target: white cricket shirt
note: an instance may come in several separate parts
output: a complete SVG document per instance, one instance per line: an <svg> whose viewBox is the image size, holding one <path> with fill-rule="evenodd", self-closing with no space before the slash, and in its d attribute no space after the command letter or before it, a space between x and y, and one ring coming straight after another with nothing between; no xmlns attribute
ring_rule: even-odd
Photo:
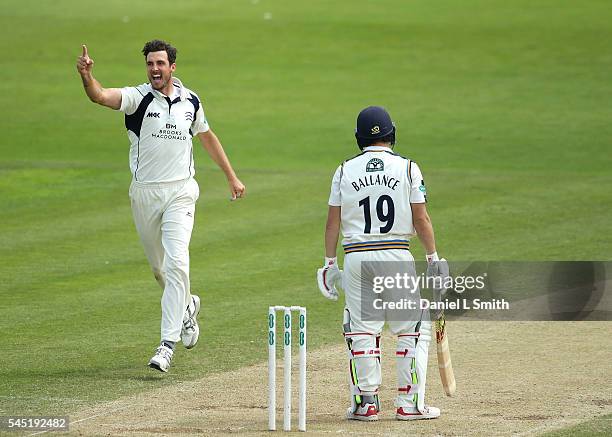
<svg viewBox="0 0 612 437"><path fill-rule="evenodd" d="M209 128L199 96L183 86L179 78L172 78L175 89L175 96L169 97L152 88L149 83L121 89L122 98L120 110L125 113L125 124L130 142L129 162L133 178L138 181L148 183L170 182L186 179L195 175L192 139L197 133L209 131Z"/></svg>
<svg viewBox="0 0 612 437"><path fill-rule="evenodd" d="M415 162L394 153L391 149L380 146L370 146L363 149L363 153L345 161L334 173L328 205L341 207L341 229L344 237L343 244L367 241L404 241L415 234L410 203L426 203L425 187L421 171Z"/></svg>

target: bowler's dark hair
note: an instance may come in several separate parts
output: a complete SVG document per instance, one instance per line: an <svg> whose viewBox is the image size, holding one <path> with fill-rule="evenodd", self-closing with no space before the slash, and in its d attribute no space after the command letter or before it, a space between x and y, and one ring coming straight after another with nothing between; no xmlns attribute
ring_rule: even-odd
<svg viewBox="0 0 612 437"><path fill-rule="evenodd" d="M155 39L146 43L142 51L145 57L145 59L150 52L166 51L168 58L169 63L172 64L176 62L177 49L170 44L162 40Z"/></svg>

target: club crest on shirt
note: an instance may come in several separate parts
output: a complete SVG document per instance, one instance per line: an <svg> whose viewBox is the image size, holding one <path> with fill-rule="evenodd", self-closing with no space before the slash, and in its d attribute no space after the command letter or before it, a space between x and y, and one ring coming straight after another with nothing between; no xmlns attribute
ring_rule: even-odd
<svg viewBox="0 0 612 437"><path fill-rule="evenodd" d="M382 160L378 158L374 158L367 162L366 167L366 172L369 172L384 171L384 164Z"/></svg>
<svg viewBox="0 0 612 437"><path fill-rule="evenodd" d="M185 115L186 120L189 121L193 121L193 113L191 112L186 112Z"/></svg>

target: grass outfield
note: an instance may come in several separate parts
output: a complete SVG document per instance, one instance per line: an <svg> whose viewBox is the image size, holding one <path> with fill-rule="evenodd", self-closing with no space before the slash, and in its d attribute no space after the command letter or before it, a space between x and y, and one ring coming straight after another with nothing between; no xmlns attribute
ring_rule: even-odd
<svg viewBox="0 0 612 437"><path fill-rule="evenodd" d="M0 155L0 278L2 358L0 362L0 415L67 413L98 402L263 361L266 307L274 302L306 305L309 309L309 337L311 348L339 342L340 308L321 299L313 276L323 257L323 230L330 179L338 163L357 152L352 136L356 114L363 107L374 103L388 107L398 127L397 151L416 160L424 171L440 254L452 260L610 260L612 245L608 236L611 212L612 62L607 41L612 38L609 2L537 1L439 1L434 4L413 1L291 2L260 0L185 2L162 9L147 2L105 2L105 6L74 1L41 2L4 0L0 26L4 44ZM201 193L191 247L192 287L203 296L201 344L191 352L178 351L172 371L162 378L144 368L158 340L161 293L151 275L133 225L127 195L129 182L128 145L121 114L88 103L74 65L82 43L87 43L96 76L107 87L143 83L146 79L141 47L153 37L165 38L178 47L177 76L203 98L209 119L249 192L245 201L230 204L224 178L199 147L195 154Z"/></svg>
<svg viewBox="0 0 612 437"><path fill-rule="evenodd" d="M553 431L543 434L542 437L602 437L609 436L612 428L612 424L609 423L612 421L612 415L606 415L590 421L558 431Z"/></svg>

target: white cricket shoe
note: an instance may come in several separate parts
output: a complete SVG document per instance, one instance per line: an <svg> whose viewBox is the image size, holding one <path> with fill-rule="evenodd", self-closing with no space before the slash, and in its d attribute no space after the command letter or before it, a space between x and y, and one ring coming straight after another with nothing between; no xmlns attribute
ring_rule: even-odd
<svg viewBox="0 0 612 437"><path fill-rule="evenodd" d="M181 334L181 340L186 349L191 349L196 345L199 337L199 327L197 321L197 317L200 311L200 298L196 295L192 295L192 302L187 308L185 312Z"/></svg>
<svg viewBox="0 0 612 437"><path fill-rule="evenodd" d="M440 409L435 407L425 406L424 410L420 411L415 407L401 407L397 408L396 415L396 420L411 420L434 419L440 417Z"/></svg>
<svg viewBox="0 0 612 437"><path fill-rule="evenodd" d="M162 372L167 372L170 366L172 360L173 354L173 350L165 345L160 345L156 350L155 355L149 360L148 366L154 369L158 370Z"/></svg>
<svg viewBox="0 0 612 437"><path fill-rule="evenodd" d="M357 406L354 411L352 407L347 408L347 419L351 420L368 421L378 421L378 409L375 403L366 403Z"/></svg>

